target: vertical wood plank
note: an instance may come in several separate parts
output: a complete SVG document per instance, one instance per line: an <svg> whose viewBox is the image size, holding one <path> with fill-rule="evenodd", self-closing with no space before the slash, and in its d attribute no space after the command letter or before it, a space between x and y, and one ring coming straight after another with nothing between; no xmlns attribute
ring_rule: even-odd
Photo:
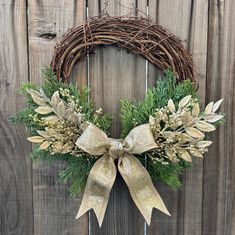
<svg viewBox="0 0 235 235"><path fill-rule="evenodd" d="M79 234L83 235L88 234L88 215L78 220L74 220L80 203L81 198L73 199L69 197L67 184L57 183L58 172L64 168L65 164L57 162L50 165L46 162L41 163L36 163L33 165L34 207L34 218L35 234ZM68 29L82 23L86 16L86 12L85 1L81 1L69 0L70 1L61 0L56 2L52 0L44 0L40 1L34 0L29 2L29 28L28 26L29 36L30 80L34 82L41 82L41 70L44 65L48 66L52 57L54 45ZM74 76L79 76L72 79L74 80L78 80L80 87L86 83L86 63L84 62L78 66L74 71Z"/></svg>
<svg viewBox="0 0 235 235"><path fill-rule="evenodd" d="M235 29L233 23L235 15L235 2L230 0L222 1L217 1L211 0L209 7L209 23L208 46L208 52L206 94L207 101L220 99L220 97L224 97L224 102L222 106L222 111L226 112L226 121L225 125L220 127L218 131L213 136L213 145L210 149L208 156L204 161L203 196L203 224L202 233L206 235L230 235L235 234L234 217L235 209L234 205L235 191L235 159L234 157L235 131L234 125L235 121L235 95L234 91L235 87L234 79L235 65Z"/></svg>
<svg viewBox="0 0 235 235"><path fill-rule="evenodd" d="M0 26L1 30L0 45L0 134L0 234L8 235L11 234L33 234L33 213L32 202L31 163L28 157L30 150L30 146L27 142L26 137L26 129L20 125L14 125L8 122L8 118L13 115L19 110L24 107L24 99L16 91L19 87L21 83L28 80L27 38L27 20L26 15L27 9L25 1L10 1L4 0L0 2Z"/></svg>
<svg viewBox="0 0 235 235"><path fill-rule="evenodd" d="M157 79L159 79L159 77L163 75L163 72L161 71L152 64L148 62L147 63L147 77L148 87L150 87L156 84ZM154 0L150 0L149 2L148 0L148 16L153 22L158 23L158 19L159 13L158 15L159 7L159 0L153 1Z"/></svg>
<svg viewBox="0 0 235 235"><path fill-rule="evenodd" d="M183 218L180 212L182 210L182 206L184 206L184 201L181 200L184 198L179 195L182 194L181 190L175 191L169 188L169 187L158 182L155 183L156 187L163 199L171 214L171 217L169 217L157 210L154 210L153 213L152 222L150 227L148 227L148 234L173 234L181 234L177 231L181 226L182 228ZM158 8L156 13L157 13L156 19L158 23L177 35L185 42L187 38L189 29L189 24L191 4L190 1L184 0L177 1L163 0L159 0L157 4ZM152 3L150 0L150 6Z"/></svg>
<svg viewBox="0 0 235 235"><path fill-rule="evenodd" d="M205 86L206 82L206 74L207 52L207 47L208 39L207 41L208 27L208 1L200 0L192 1L191 9L190 22L187 44L187 48L192 54L195 65L195 72L197 84L199 85L198 93L202 107L205 105L205 96L206 90ZM184 208L182 214L184 218L183 226L180 230L182 234L193 234L198 235L202 234L200 229L202 226L202 208L203 194L202 190L203 174L203 163L202 159L194 158L191 169L187 170L184 176L184 183L183 188L185 189L184 194ZM210 156L205 155L205 159Z"/></svg>
<svg viewBox="0 0 235 235"><path fill-rule="evenodd" d="M205 94L206 57L207 51L207 17L208 1L160 1L149 1L150 16L157 22L180 37L187 49L191 51L196 65L197 74L196 79L200 86L199 95L201 99L201 103L204 104ZM154 214L152 225L149 227L148 234L201 234L202 214L202 176L203 162L198 159L194 159L192 168L184 173L182 178L183 182L183 187L177 191L173 191L166 186L158 183L156 185L164 199L173 217L168 217L157 211ZM152 72L153 69L150 67L150 76L157 74ZM156 17L151 15L156 13ZM201 79L202 76L204 80Z"/></svg>
<svg viewBox="0 0 235 235"><path fill-rule="evenodd" d="M185 41L184 45L192 52L198 74L197 81L200 85L199 94L203 105L206 96L206 102L224 97L225 101L222 107L226 114L226 124L219 129L213 136L213 145L204 160L204 164L199 160L195 160L192 169L187 171L183 177L184 187L177 192L173 192L165 186L157 183L157 188L163 197L172 214L171 219L156 210L154 210L152 223L146 234L177 234L230 235L235 234L234 204L235 192L235 162L234 157L235 133L234 129L235 113L234 75L235 71L235 31L233 24L235 4L232 0L221 1L211 0L209 7L209 28L207 28L208 16L208 1L201 0L191 1L149 0L149 7L150 14L154 20L174 32ZM30 146L25 139L26 135L25 129L21 126L12 126L6 119L24 106L24 100L14 92L19 87L21 82L28 80L27 40L27 7L25 1L1 1L0 6L0 26L2 30L0 57L1 70L0 75L0 189L0 234L88 234L88 219L86 214L79 220L73 220L79 206L80 199L72 199L68 197L67 185L56 184L58 171L65 166L59 163L50 166L46 163L33 165L34 204L32 200L31 171L31 162L26 159L30 151ZM145 89L145 60L137 57L115 48L104 48L95 50L95 55L90 55L90 79L92 94L97 107L101 107L113 114L115 124L112 129L113 136L118 136L120 131L119 112L119 98L126 97L133 99L142 99ZM52 55L54 44L68 28L81 23L85 18L85 2L60 0L56 6L54 1L36 1L29 1L29 51L30 77L32 81L41 82L40 70L43 65L48 65ZM119 175L111 194L109 206L102 229L99 229L93 214L91 217L91 234L143 234L143 219L136 208L122 179ZM128 12L133 3L129 1L109 2L108 13L120 15ZM81 87L86 83L86 62L79 64L73 72L73 79L78 80ZM89 9L90 15L97 15L104 2L89 0ZM158 73L149 65L148 81L153 82ZM136 6L141 10L146 11L146 1L135 1Z"/></svg>
<svg viewBox="0 0 235 235"><path fill-rule="evenodd" d="M140 59L133 55L125 52L127 51L111 47L107 47L100 49L96 49L95 55L90 56L90 81L92 92L92 97L95 101L96 107L102 107L104 111L112 113L113 119L113 124L111 132L111 137L119 137L121 129L120 126L120 99L125 97L126 98L139 100L143 98L145 91L146 84L145 65L145 60L141 58ZM109 203L102 227L100 230L93 212L91 218L91 231L92 235L97 234L108 235L121 234L125 235L134 234L143 234L144 230L143 226L144 222L142 217L130 197L129 191L120 175L118 174L110 196ZM135 4L135 1L114 1L109 1L106 11L111 15L121 15L128 14ZM88 4L90 16L98 15L103 7L104 5L104 1L100 1L98 5L97 1L90 0Z"/></svg>

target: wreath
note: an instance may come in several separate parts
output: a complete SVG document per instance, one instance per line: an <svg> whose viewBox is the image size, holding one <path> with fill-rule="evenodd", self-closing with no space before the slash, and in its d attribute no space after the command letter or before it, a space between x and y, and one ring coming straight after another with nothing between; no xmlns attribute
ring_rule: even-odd
<svg viewBox="0 0 235 235"><path fill-rule="evenodd" d="M159 180L173 188L181 187L179 176L185 168L190 167L193 157L202 158L211 143L208 133L214 131L217 125L223 122L224 115L218 112L222 99L216 102L209 103L204 110L200 110L194 78L193 62L190 54L186 51L178 38L150 20L145 18L135 18L103 16L89 19L82 25L70 30L56 46L50 68L43 69L43 81L40 86L29 82L22 85L20 90L27 98L27 108L20 111L10 120L15 123L23 123L30 129L31 135L28 140L37 145L30 156L34 160L63 161L67 162L66 169L60 172L60 180L71 182L70 192L72 196L76 196L81 190L85 188L84 194L77 218L90 209L93 209L101 226L107 205L110 191L115 180L117 169L127 184L132 198L149 225L153 207L157 208L168 215L169 213L163 201L151 181ZM144 100L137 102L133 102L126 99L121 100L121 116L122 130L121 139L114 139L109 137L109 129L112 122L111 114L103 113L102 108L96 109L89 98L89 89L85 88L80 92L76 85L69 84L69 77L74 64L82 60L99 45L112 45L127 49L135 54L141 55L158 68L164 72L162 77L156 81L155 85L147 90Z"/></svg>

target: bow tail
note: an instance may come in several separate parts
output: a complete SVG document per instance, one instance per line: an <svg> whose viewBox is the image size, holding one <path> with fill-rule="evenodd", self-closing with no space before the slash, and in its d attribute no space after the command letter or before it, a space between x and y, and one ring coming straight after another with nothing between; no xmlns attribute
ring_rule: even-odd
<svg viewBox="0 0 235 235"><path fill-rule="evenodd" d="M170 214L165 205L161 197L154 186L151 179L149 174L140 162L134 155L130 154L124 154L123 157L119 158L118 167L119 171L127 185L129 189L131 195L136 205L140 211L149 226L151 220L152 210L154 207L158 209L168 215Z"/></svg>
<svg viewBox="0 0 235 235"><path fill-rule="evenodd" d="M101 227L103 220L106 208L108 203L110 192L116 177L116 167L113 159L107 154L96 161L91 170L88 177L82 201L76 219L77 219L89 210L93 209L95 213L100 227Z"/></svg>

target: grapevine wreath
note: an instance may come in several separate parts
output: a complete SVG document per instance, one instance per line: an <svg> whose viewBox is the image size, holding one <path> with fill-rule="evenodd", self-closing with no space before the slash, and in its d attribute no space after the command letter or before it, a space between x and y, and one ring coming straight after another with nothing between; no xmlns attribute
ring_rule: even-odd
<svg viewBox="0 0 235 235"><path fill-rule="evenodd" d="M197 157L201 158L211 144L208 133L214 131L217 125L223 121L224 115L217 112L222 100L209 103L204 110L200 110L194 77L193 61L190 55L183 47L182 43L177 37L149 19L141 17L112 17L106 15L89 19L79 26L71 29L55 47L54 55L51 62L51 66L43 71L43 82L39 86L29 82L22 85L21 90L27 97L27 108L17 113L11 120L22 123L30 128L31 135L27 140L37 144L31 155L33 160L59 160L67 162L65 170L60 173L60 180L70 180L71 184L70 192L75 197L84 187L84 194L77 218L90 209L93 209L101 226L107 205L110 192L118 170L126 183L133 199L148 224L150 224L152 209L156 208L169 215L168 211L152 182L152 181L159 180L174 188L181 187L179 176L183 170L191 165L192 157ZM102 45L111 45L126 49L131 52L142 56L163 72L162 78L158 79L153 87L148 89L143 100L139 102L132 102L126 99L121 100L121 114L122 132L121 139L114 139L109 136L109 128L112 122L110 114L104 114L101 108L96 110L88 97L90 92L87 88L80 91L75 85L69 84L69 79L74 63L79 62L97 47Z"/></svg>

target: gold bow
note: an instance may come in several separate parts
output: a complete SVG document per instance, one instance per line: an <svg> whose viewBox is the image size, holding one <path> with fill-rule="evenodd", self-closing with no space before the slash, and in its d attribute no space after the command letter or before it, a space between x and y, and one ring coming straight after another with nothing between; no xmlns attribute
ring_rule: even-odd
<svg viewBox="0 0 235 235"><path fill-rule="evenodd" d="M88 211L89 209L93 209L98 220L99 225L101 227L108 201L110 192L116 177L117 169L114 160L118 158L118 169L129 189L131 195L136 205L149 225L151 220L151 216L153 207L157 208L168 215L170 215L161 197L155 188L147 171L140 162L133 154L140 154L149 150L157 147L150 128L149 124L140 125L132 129L125 139L123 140L108 138L104 132L93 124L89 124L82 134L76 142L77 146L86 152L92 155L103 156L96 161L91 170L88 177L81 205L76 218L78 218Z"/></svg>

